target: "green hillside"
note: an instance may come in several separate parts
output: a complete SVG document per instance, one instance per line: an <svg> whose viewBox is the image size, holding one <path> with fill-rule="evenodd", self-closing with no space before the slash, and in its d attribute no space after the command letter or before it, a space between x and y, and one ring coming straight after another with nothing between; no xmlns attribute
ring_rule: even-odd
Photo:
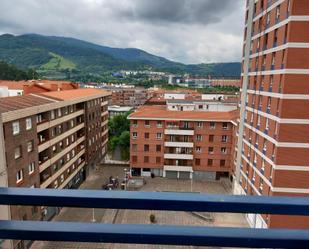
<svg viewBox="0 0 309 249"><path fill-rule="evenodd" d="M188 65L168 60L164 58L150 54L142 50L133 48L123 49L106 47L71 38L44 36L32 34L27 35L15 36L8 34L0 35L0 60L13 64L24 69L32 68L37 70L42 75L48 77L62 77L69 74L82 75L100 75L121 70L147 70L145 69L164 71L174 73L188 73L196 75L213 75L211 76L239 77L240 73L240 63L226 63L204 64Z"/></svg>
<svg viewBox="0 0 309 249"><path fill-rule="evenodd" d="M49 55L53 57L46 63L39 67L41 68L38 69L43 70L63 70L67 69L71 70L76 68L76 65L71 61L61 56L54 53L50 52Z"/></svg>

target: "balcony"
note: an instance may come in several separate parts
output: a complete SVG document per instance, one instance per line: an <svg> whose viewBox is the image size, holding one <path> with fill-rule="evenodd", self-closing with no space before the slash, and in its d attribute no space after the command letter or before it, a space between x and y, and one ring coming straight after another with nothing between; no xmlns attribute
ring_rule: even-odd
<svg viewBox="0 0 309 249"><path fill-rule="evenodd" d="M186 127L172 126L168 126L165 130L165 132L164 130L165 135L194 135L194 128Z"/></svg>
<svg viewBox="0 0 309 249"><path fill-rule="evenodd" d="M193 160L193 155L191 154L180 154L174 153L176 154L172 154L166 153L168 154L164 154L164 159L178 159L189 160Z"/></svg>
<svg viewBox="0 0 309 249"><path fill-rule="evenodd" d="M192 142L165 142L164 146L167 147L172 147L187 148L193 148L193 146L194 146Z"/></svg>
<svg viewBox="0 0 309 249"><path fill-rule="evenodd" d="M164 167L164 171L172 171L187 172L193 172L193 168L189 166L181 166L177 165L179 166L171 165L165 165Z"/></svg>
<svg viewBox="0 0 309 249"><path fill-rule="evenodd" d="M309 248L309 231L293 229L253 229L247 228L188 226L124 224L83 223L71 222L22 221L0 220L0 239L61 241L80 242L115 243L196 246L229 247L258 248ZM154 210L209 212L252 213L290 215L304 215L309 216L309 198L295 197L234 196L182 193L138 192L90 190L64 190L9 188L0 188L0 204L4 205L59 206L93 208Z"/></svg>

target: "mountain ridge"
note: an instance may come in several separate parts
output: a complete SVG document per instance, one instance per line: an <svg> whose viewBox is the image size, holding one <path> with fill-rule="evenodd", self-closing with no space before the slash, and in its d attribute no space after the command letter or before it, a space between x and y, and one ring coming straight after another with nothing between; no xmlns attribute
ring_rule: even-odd
<svg viewBox="0 0 309 249"><path fill-rule="evenodd" d="M108 71L129 70L158 70L173 73L187 73L197 75L208 75L230 77L240 77L240 63L236 62L226 63L194 64L185 64L169 60L163 57L154 55L137 48L116 48L100 45L74 38L57 36L45 36L37 34L27 34L16 36L9 34L4 34L0 36L0 59L6 62L25 69L32 68L42 70L42 66L48 64L52 59L55 66L54 71L73 70L84 73L101 74ZM57 59L54 58L58 58L59 63L65 61L70 67L66 68L62 66L57 68ZM46 71L46 65L44 70Z"/></svg>

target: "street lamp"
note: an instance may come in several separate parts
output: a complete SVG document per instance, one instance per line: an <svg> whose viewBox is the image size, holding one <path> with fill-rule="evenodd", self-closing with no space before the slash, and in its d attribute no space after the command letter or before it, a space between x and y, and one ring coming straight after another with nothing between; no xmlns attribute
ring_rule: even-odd
<svg viewBox="0 0 309 249"><path fill-rule="evenodd" d="M124 189L126 192L127 182L127 169L125 168L124 170L125 174L124 172L125 176L125 184Z"/></svg>
<svg viewBox="0 0 309 249"><path fill-rule="evenodd" d="M95 217L95 211L93 207L92 210L92 221L93 223L96 222Z"/></svg>
<svg viewBox="0 0 309 249"><path fill-rule="evenodd" d="M191 192L193 192L193 172L191 172L191 176L190 183L191 187L190 185Z"/></svg>

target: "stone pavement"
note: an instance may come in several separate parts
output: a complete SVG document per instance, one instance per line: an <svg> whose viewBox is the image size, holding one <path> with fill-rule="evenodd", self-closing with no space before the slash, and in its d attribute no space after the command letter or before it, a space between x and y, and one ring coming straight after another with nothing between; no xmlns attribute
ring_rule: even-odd
<svg viewBox="0 0 309 249"><path fill-rule="evenodd" d="M96 222L105 223L150 224L149 218L150 214L154 214L158 224L182 225L197 226L219 226L242 227L247 227L248 225L243 214L237 214L217 213L213 214L203 213L208 217L213 218L213 221L207 221L189 212L162 211L146 210L124 210L102 209L94 209L94 215ZM200 247L176 246L144 245L136 245L97 243L56 242L35 241L30 249L121 249L161 249L165 248L170 249L183 248L202 248ZM177 180L161 178L158 177L153 179L146 178L147 183L143 186L142 191L166 191L187 192L191 191L191 180ZM124 167L102 167L92 172L85 182L81 185L80 189L101 189L101 187L111 175L114 177L118 176L121 180L124 176ZM63 208L59 214L52 220L57 221L70 221L91 222L93 218L93 209L85 208ZM193 181L192 188L192 192L201 192L221 194L227 194L231 192L218 182Z"/></svg>

